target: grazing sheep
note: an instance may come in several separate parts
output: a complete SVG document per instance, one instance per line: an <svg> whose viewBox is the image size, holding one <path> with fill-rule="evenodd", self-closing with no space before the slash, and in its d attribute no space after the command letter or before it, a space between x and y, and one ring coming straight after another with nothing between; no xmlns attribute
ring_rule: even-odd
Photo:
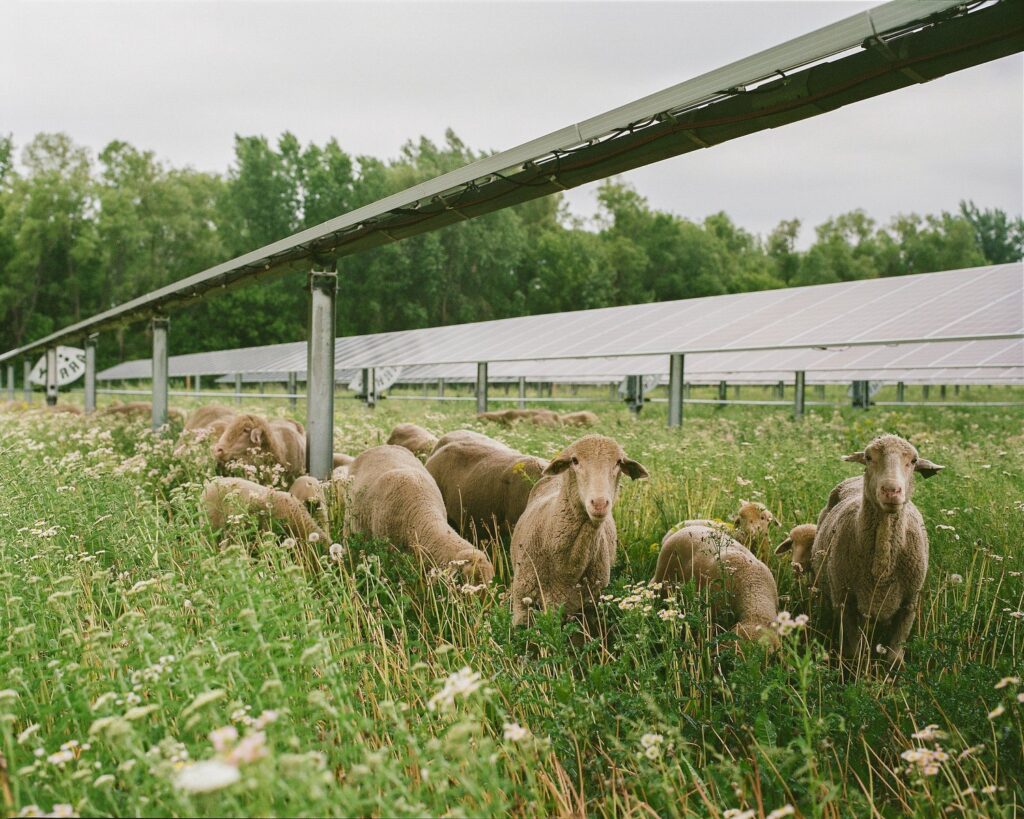
<svg viewBox="0 0 1024 819"><path fill-rule="evenodd" d="M302 425L289 419L278 419L270 420L254 414L241 414L232 419L213 448L213 454L221 466L233 461L256 464L268 459L284 468L284 479L291 482L305 471L305 454L306 442Z"/></svg>
<svg viewBox="0 0 1024 819"><path fill-rule="evenodd" d="M308 475L303 475L295 480L289 490L290 494L305 504L306 508L318 521L325 530L329 530L329 518L326 497L323 484L315 477Z"/></svg>
<svg viewBox="0 0 1024 819"><path fill-rule="evenodd" d="M622 473L633 479L648 478L648 472L640 463L627 457L623 449L613 438L597 435L588 435L571 444L552 460L531 493L526 508L514 529L511 550L514 575L512 584L513 622L518 625L527 624L532 604L544 609L564 606L566 615L576 615L593 602L609 581L611 566L615 556L617 533L612 511Z"/></svg>
<svg viewBox="0 0 1024 819"><path fill-rule="evenodd" d="M310 515L301 497L308 491L308 485L293 486L291 492L283 492L240 478L218 477L206 483L202 496L202 501L212 528L216 531L223 529L231 513L256 513L266 522L273 520L279 521L292 536L303 542L327 542L326 532Z"/></svg>
<svg viewBox="0 0 1024 819"><path fill-rule="evenodd" d="M788 536L775 550L776 556L792 550L791 564L793 572L799 576L807 576L811 568L811 556L817 529L816 524L802 524L792 528Z"/></svg>
<svg viewBox="0 0 1024 819"><path fill-rule="evenodd" d="M123 403L115 402L99 412L98 415L103 416L119 415L124 416L136 416L142 418L149 418L152 414L152 404L148 402L133 402ZM168 408L167 413L168 419L177 419L185 423L186 419L185 413L177 408Z"/></svg>
<svg viewBox="0 0 1024 819"><path fill-rule="evenodd" d="M484 412L477 415L479 419L500 423L510 427L519 420L528 420L535 425L544 426L558 426L560 417L556 412L545 409L508 409L504 410Z"/></svg>
<svg viewBox="0 0 1024 819"><path fill-rule="evenodd" d="M676 526L675 530L686 527L695 526L701 526L719 529L734 538L748 548L754 546L759 539L768 532L768 527L773 524L777 526L782 526L768 509L761 503L744 500L740 500L740 505L736 515L731 522L712 519L693 519L687 520Z"/></svg>
<svg viewBox="0 0 1024 819"><path fill-rule="evenodd" d="M236 415L236 411L228 407L217 404L209 404L198 407L189 414L184 425L184 430L188 431L213 428L214 424L220 422L226 427L227 423Z"/></svg>
<svg viewBox="0 0 1024 819"><path fill-rule="evenodd" d="M459 429L444 434L439 438L434 450L435 451L448 444L457 441L476 441L498 445L504 445L495 439L481 433L475 431L464 429Z"/></svg>
<svg viewBox="0 0 1024 819"><path fill-rule="evenodd" d="M763 638L772 645L778 645L778 635L771 627L778 615L778 599L776 582L769 568L741 543L715 527L697 525L670 532L664 537L653 582L670 585L695 579L698 589L720 584L737 619L733 629L741 638L752 640Z"/></svg>
<svg viewBox="0 0 1024 819"><path fill-rule="evenodd" d="M53 405L47 405L44 410L49 413L60 413L78 415L83 415L83 410L79 407L72 404L57 404Z"/></svg>
<svg viewBox="0 0 1024 819"><path fill-rule="evenodd" d="M468 583L488 583L493 577L493 567L486 554L461 538L448 523L443 500L435 482L421 462L407 448L391 445L381 445L361 453L349 468L345 496L345 534L362 533L388 540L397 546L409 548L428 562L440 567L458 565Z"/></svg>
<svg viewBox="0 0 1024 819"><path fill-rule="evenodd" d="M896 435L880 435L863 450L847 456L843 460L865 465L864 475L845 480L832 490L827 504L819 516L812 552L813 586L819 589L821 613L839 612L842 635L842 655L854 659L865 647L880 646L886 658L896 664L902 659L903 647L914 622L928 566L928 540L922 517L911 500L916 472L927 478L944 468L920 457L914 445Z"/></svg>
<svg viewBox="0 0 1024 819"><path fill-rule="evenodd" d="M332 466L334 469L344 466L349 466L355 459L354 457L343 453L333 453Z"/></svg>
<svg viewBox="0 0 1024 819"><path fill-rule="evenodd" d="M598 416L592 411L579 411L559 414L559 420L563 425L576 426L593 426L597 424L599 420Z"/></svg>
<svg viewBox="0 0 1024 819"><path fill-rule="evenodd" d="M394 427L386 443L390 445L396 445L404 447L421 459L426 459L434 450L438 442L438 438L424 428L412 423L401 423Z"/></svg>
<svg viewBox="0 0 1024 819"><path fill-rule="evenodd" d="M472 529L489 531L495 536L507 527L511 532L525 508L532 488L548 465L547 461L518 452L499 442L480 435L475 435L457 440L451 440L435 449L426 462L426 467L440 490L450 522L465 535Z"/></svg>

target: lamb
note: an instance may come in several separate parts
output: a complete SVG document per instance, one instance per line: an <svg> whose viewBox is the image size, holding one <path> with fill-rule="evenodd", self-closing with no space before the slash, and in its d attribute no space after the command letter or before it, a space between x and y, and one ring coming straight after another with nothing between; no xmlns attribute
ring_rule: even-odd
<svg viewBox="0 0 1024 819"><path fill-rule="evenodd" d="M778 644L778 634L771 628L778 615L778 596L776 582L769 568L745 546L718 528L694 524L669 533L664 537L653 581L668 586L695 578L697 588L714 587L719 583L737 620L733 630L743 639L754 640L763 639L773 646Z"/></svg>
<svg viewBox="0 0 1024 819"><path fill-rule="evenodd" d="M514 625L528 624L532 604L544 609L564 606L565 615L575 616L591 605L609 581L611 566L615 556L617 533L612 511L622 473L635 480L649 477L647 470L637 461L630 459L614 439L598 435L588 435L572 443L551 461L531 493L525 510L514 528L511 549L514 576L511 589Z"/></svg>
<svg viewBox="0 0 1024 819"><path fill-rule="evenodd" d="M770 525L782 526L773 515L763 504L740 499L738 512L731 522L709 519L693 519L687 520L674 527L674 531L685 527L696 526L701 526L719 529L737 540L743 545L749 548L755 545L762 536L766 534Z"/></svg>
<svg viewBox="0 0 1024 819"><path fill-rule="evenodd" d="M212 528L216 531L223 529L229 515L235 512L256 513L267 522L274 520L281 522L291 535L304 543L314 542L327 543L327 532L312 518L301 498L309 492L308 483L294 484L290 492L279 491L241 478L217 477L206 483L202 496L202 501Z"/></svg>
<svg viewBox="0 0 1024 819"><path fill-rule="evenodd" d="M408 450L403 447L385 444L365 451L358 456L350 467L345 489L345 536L355 533L364 533L374 537L387 539L397 546L408 548L428 562L442 568L449 565L459 566L467 583L487 584L493 578L493 567L485 553L461 538L448 523L442 496L433 479L422 463Z"/></svg>
<svg viewBox="0 0 1024 819"><path fill-rule="evenodd" d="M578 412L563 413L559 414L560 424L572 426L592 426L597 424L599 420L597 415L591 411L576 411Z"/></svg>
<svg viewBox="0 0 1024 819"><path fill-rule="evenodd" d="M402 446L409 450L418 457L425 460L434 450L438 442L438 438L424 428L412 423L401 423L394 427L386 443L390 445Z"/></svg>
<svg viewBox="0 0 1024 819"><path fill-rule="evenodd" d="M915 446L897 435L883 435L873 440L864 450L845 456L844 460L865 465L864 475L845 480L835 487L819 517L812 552L813 587L819 589L821 614L839 612L843 658L854 659L866 647L877 646L894 665L902 661L903 646L913 626L928 566L928 540L922 517L912 501L915 472L927 478L944 468L919 456Z"/></svg>
<svg viewBox="0 0 1024 819"><path fill-rule="evenodd" d="M791 564L793 572L799 576L807 576L811 568L811 558L814 540L816 536L817 528L816 524L801 524L792 528L788 536L775 550L775 554L780 555L792 550Z"/></svg>
<svg viewBox="0 0 1024 819"><path fill-rule="evenodd" d="M233 461L256 464L268 460L283 467L285 481L292 481L305 472L305 453L306 443L304 429L298 422L286 419L269 419L253 414L240 414L232 419L213 448L213 454L221 466Z"/></svg>
<svg viewBox="0 0 1024 819"><path fill-rule="evenodd" d="M532 488L548 465L547 461L518 452L495 440L473 433L471 437L454 440L445 435L448 442L436 448L426 462L426 468L436 482L442 496L449 519L464 535L473 530L488 530L495 536L504 529L512 530L525 509Z"/></svg>

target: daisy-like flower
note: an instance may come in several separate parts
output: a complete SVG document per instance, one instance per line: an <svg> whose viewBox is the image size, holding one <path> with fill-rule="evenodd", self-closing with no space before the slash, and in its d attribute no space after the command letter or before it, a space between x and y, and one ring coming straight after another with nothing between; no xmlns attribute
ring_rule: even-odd
<svg viewBox="0 0 1024 819"><path fill-rule="evenodd" d="M947 736L946 732L939 730L938 725L934 724L930 724L912 734L912 738L923 741L932 741L945 739Z"/></svg>
<svg viewBox="0 0 1024 819"><path fill-rule="evenodd" d="M529 730L516 723L504 723L503 728L503 736L506 741L515 742L519 742L527 738L530 734Z"/></svg>
<svg viewBox="0 0 1024 819"><path fill-rule="evenodd" d="M432 711L437 710L450 710L453 706L457 697L466 698L481 687L483 683L481 673L473 671L467 666L450 675L439 692L435 693L428 702L428 709Z"/></svg>
<svg viewBox="0 0 1024 819"><path fill-rule="evenodd" d="M237 767L222 761L214 759L197 763L187 766L181 770L175 780L176 787L190 793L207 793L223 789L237 783L241 778Z"/></svg>
<svg viewBox="0 0 1024 819"><path fill-rule="evenodd" d="M795 809L791 804L787 804L774 810L767 814L766 819L782 819L782 817L791 816L795 814Z"/></svg>

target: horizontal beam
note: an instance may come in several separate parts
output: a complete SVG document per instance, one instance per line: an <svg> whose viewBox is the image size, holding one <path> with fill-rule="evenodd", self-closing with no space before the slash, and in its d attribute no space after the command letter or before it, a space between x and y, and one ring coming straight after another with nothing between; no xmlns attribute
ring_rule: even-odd
<svg viewBox="0 0 1024 819"><path fill-rule="evenodd" d="M281 275L432 230L697 149L820 114L865 99L1024 50L1024 25L1014 0L968 12L958 0L895 0L654 94L476 162L159 289L0 356L1 361L103 329L133 322L229 288ZM825 63L818 62L860 47L860 51Z"/></svg>

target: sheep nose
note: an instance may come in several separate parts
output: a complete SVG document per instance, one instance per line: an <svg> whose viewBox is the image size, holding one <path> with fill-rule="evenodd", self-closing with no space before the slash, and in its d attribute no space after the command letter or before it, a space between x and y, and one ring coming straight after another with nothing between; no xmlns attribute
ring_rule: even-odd
<svg viewBox="0 0 1024 819"><path fill-rule="evenodd" d="M591 510L595 516L604 517L608 512L611 504L607 498L599 497L590 500Z"/></svg>
<svg viewBox="0 0 1024 819"><path fill-rule="evenodd" d="M895 499L901 495L903 491L902 487L897 485L884 485L880 488L884 497Z"/></svg>
<svg viewBox="0 0 1024 819"><path fill-rule="evenodd" d="M224 450L222 446L218 444L213 447L213 453L216 458L220 458L224 455Z"/></svg>

